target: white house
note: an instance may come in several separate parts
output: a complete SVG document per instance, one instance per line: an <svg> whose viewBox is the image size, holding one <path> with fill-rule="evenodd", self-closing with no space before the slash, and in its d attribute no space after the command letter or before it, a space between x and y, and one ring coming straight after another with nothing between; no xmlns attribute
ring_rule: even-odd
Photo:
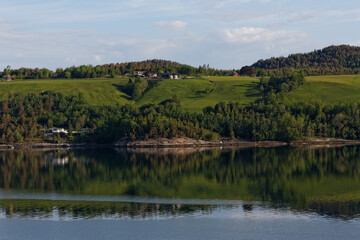
<svg viewBox="0 0 360 240"><path fill-rule="evenodd" d="M55 134L62 134L60 133L68 134L68 131L66 129L62 128L52 128L48 129L45 133L46 136L51 136Z"/></svg>

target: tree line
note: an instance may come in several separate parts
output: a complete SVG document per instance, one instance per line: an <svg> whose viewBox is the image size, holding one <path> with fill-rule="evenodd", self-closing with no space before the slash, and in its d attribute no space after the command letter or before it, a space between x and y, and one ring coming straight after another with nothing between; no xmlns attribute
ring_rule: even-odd
<svg viewBox="0 0 360 240"><path fill-rule="evenodd" d="M140 70L152 72L156 72L159 74L167 72L172 73L179 73L183 75L202 75L221 76L229 74L233 71L229 70L221 70L209 67L209 65L200 66L196 68L188 65L182 64L176 62L156 59L152 60L149 60L138 62L114 63L94 66L90 65L73 66L64 69L58 68L54 71L44 68L34 68L36 69L29 68L11 69L9 65L0 75L2 76L9 75L14 79L26 79L67 78L95 78L106 77L113 78L119 75L131 74L136 70Z"/></svg>

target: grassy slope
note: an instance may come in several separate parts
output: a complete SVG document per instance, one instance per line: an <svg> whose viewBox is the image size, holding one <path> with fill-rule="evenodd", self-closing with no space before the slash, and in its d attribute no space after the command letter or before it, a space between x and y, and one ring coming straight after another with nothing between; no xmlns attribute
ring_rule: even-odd
<svg viewBox="0 0 360 240"><path fill-rule="evenodd" d="M128 96L122 92L118 90L118 86L125 83L128 80L112 79L61 79L59 80L20 80L9 82L0 82L0 100L10 93L30 93L28 92L39 93L45 91L51 91L60 92L67 95L82 93L88 102L93 105L112 105L117 103L124 104L128 102Z"/></svg>
<svg viewBox="0 0 360 240"><path fill-rule="evenodd" d="M249 103L253 101L257 98L259 93L257 89L257 79L246 77L207 77L200 79L162 80L158 85L146 93L135 103L139 106L149 103L158 103L164 100L171 98L175 95L179 97L182 106L187 110L192 112L201 111L205 107L210 105L213 106L220 101L229 101L245 103ZM28 92L39 93L45 91L51 91L60 92L67 95L82 93L87 101L93 105L113 105L117 103L122 104L129 103L133 103L126 94L120 91L118 86L126 83L127 79L61 79L57 80L19 80L11 82L0 82L0 99L10 93L30 93Z"/></svg>
<svg viewBox="0 0 360 240"><path fill-rule="evenodd" d="M302 86L295 91L289 95L290 101L297 101L301 102L308 101L319 101L330 104L333 104L341 102L354 102L360 100L360 75L346 75L342 76L324 76L308 77L306 78L307 82L304 86Z"/></svg>
<svg viewBox="0 0 360 240"><path fill-rule="evenodd" d="M176 94L179 98L182 106L187 110L191 112L201 112L204 107L209 106L213 106L222 101L229 102L227 101L239 102L243 104L250 103L259 97L259 92L257 89L257 79L248 77L205 77L201 79L162 80L157 86L142 96L137 103L137 105L141 105L149 103L158 103L166 99L172 98Z"/></svg>
<svg viewBox="0 0 360 240"><path fill-rule="evenodd" d="M182 106L187 110L191 112L200 112L205 106L213 106L221 101L227 102L230 101L246 104L255 100L260 96L257 87L257 78L242 77L206 77L199 79L163 80L156 86L144 94L136 103L138 106L149 103L158 103L175 95L179 97ZM11 82L0 82L0 100L9 93L26 93L30 92L39 93L43 91L52 91L61 92L67 95L82 93L87 101L93 105L111 105L118 104L133 103L126 94L119 90L119 86L126 83L128 79L72 79L68 80L63 79L59 80L19 80ZM352 102L360 100L360 75L351 75L349 76L325 76L307 77L307 83L299 88L295 91L289 94L290 101L296 101L300 102L309 101L319 101L332 104L340 102Z"/></svg>

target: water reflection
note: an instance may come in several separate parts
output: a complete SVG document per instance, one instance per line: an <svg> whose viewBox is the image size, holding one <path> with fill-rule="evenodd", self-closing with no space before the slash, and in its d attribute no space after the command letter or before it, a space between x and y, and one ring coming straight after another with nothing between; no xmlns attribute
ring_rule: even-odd
<svg viewBox="0 0 360 240"><path fill-rule="evenodd" d="M308 211L343 219L356 218L360 212L360 148L356 146L338 148L292 148L208 149L148 149L127 151L110 149L37 151L8 151L0 152L0 188L7 190L46 192L54 192L58 193L115 196L131 196L173 198L222 199L271 202L274 208L290 206L294 211ZM252 205L242 205L244 212L251 211Z"/></svg>
<svg viewBox="0 0 360 240"><path fill-rule="evenodd" d="M171 204L161 204L143 203L107 202L75 201L62 201L40 200L0 200L0 216L2 215L7 218L26 218L49 219L56 220L79 219L91 219L95 218L106 219L143 219L166 218L170 218L188 215L206 215L211 213L213 209L221 208L217 206L207 205L193 205ZM230 208L225 206L221 206L222 209Z"/></svg>

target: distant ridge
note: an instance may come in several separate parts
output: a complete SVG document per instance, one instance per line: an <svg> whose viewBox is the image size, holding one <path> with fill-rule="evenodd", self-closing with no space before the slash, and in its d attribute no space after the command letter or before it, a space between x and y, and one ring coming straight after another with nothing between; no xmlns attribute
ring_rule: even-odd
<svg viewBox="0 0 360 240"><path fill-rule="evenodd" d="M36 79L59 78L88 78L111 77L115 77L120 75L131 74L137 70L161 73L167 72L172 73L179 73L185 75L226 75L231 73L231 70L220 70L211 68L207 65L199 66L198 68L172 61L157 59L148 60L135 62L113 63L93 66L91 65L86 65L74 66L63 69L59 68L54 71L44 68L41 69L37 68L33 69L29 68L11 69L9 65L2 73L0 71L0 77L10 75L12 79Z"/></svg>
<svg viewBox="0 0 360 240"><path fill-rule="evenodd" d="M250 66L245 66L240 69L240 75L261 76L282 75L290 71L303 71L307 76L328 75L335 75L360 74L360 46L340 45L336 46L332 45L321 50L315 50L308 53L302 53L292 54L287 57L273 57L265 60L261 59ZM183 75L194 75L198 76L202 75L211 76L228 76L232 74L234 70L229 69L225 70L212 68L207 65L196 67L172 61L157 59L143 61L105 64L96 66L88 65L72 66L64 69L59 68L54 71L44 68L25 68L13 69L9 66L0 73L0 78L10 75L12 79L22 79L77 78L103 78L114 77L132 73L137 70L147 71L159 73L169 72L170 73L179 73Z"/></svg>
<svg viewBox="0 0 360 240"><path fill-rule="evenodd" d="M258 75L281 72L288 70L303 70L306 75L328 75L333 74L337 75L348 74L360 74L360 47L356 46L342 45L336 46L332 45L321 50L317 50L307 53L302 53L292 54L287 57L280 57L263 60L258 61L251 66L252 72ZM249 67L244 67L241 72L247 69L249 72Z"/></svg>

